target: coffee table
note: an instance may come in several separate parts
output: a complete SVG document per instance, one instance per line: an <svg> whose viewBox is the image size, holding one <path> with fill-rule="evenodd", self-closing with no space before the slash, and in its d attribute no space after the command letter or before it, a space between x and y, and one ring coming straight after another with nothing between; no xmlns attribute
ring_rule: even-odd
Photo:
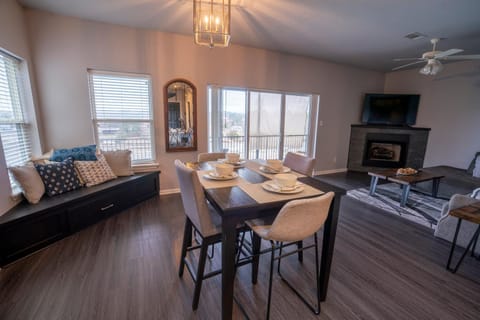
<svg viewBox="0 0 480 320"><path fill-rule="evenodd" d="M400 207L405 207L411 187L420 182L432 181L432 197L437 197L440 181L444 176L427 171L419 170L416 174L412 175L397 175L397 169L382 169L380 170L375 170L367 172L371 176L371 180L369 194L372 196L375 192L377 184L379 179L390 181L399 184L402 188L402 194L400 202Z"/></svg>

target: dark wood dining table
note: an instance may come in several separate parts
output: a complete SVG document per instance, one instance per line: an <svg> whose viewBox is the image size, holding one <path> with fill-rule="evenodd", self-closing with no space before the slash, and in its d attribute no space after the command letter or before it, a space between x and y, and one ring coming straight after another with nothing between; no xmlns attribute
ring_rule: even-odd
<svg viewBox="0 0 480 320"><path fill-rule="evenodd" d="M265 203L258 203L238 186L225 187L205 189L205 193L208 200L218 212L221 217L222 227L222 319L232 319L234 289L235 263L236 226L244 221L278 213L282 206L291 199ZM328 217L324 225L320 267L321 302L326 299L327 292L334 247L341 197L345 194L345 190L337 188L311 177L298 177L298 181L325 192L334 191L335 195L330 208ZM265 176L246 167L235 169L240 177L250 183L261 183L270 179ZM197 168L201 170L212 169L208 163L200 163ZM302 193L298 193L298 199L305 197Z"/></svg>

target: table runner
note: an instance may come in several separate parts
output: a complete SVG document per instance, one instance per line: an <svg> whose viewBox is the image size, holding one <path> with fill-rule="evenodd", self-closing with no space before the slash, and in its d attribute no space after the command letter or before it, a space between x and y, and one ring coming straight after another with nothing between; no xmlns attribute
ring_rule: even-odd
<svg viewBox="0 0 480 320"><path fill-rule="evenodd" d="M295 194L279 194L267 191L262 187L261 183L257 184L242 184L238 187L243 190L247 194L258 203L265 203L285 200L296 199L306 197L316 196L324 194L324 192L308 185L303 185L304 189L303 191Z"/></svg>
<svg viewBox="0 0 480 320"><path fill-rule="evenodd" d="M260 170L260 167L265 165L266 164L259 162L261 161L250 160L246 162L245 167L257 173L270 179L273 179L276 173L266 173ZM287 173L291 173L297 176L298 177L304 177L306 176L302 174L291 170L291 171Z"/></svg>
<svg viewBox="0 0 480 320"><path fill-rule="evenodd" d="M248 182L242 178L240 176L234 179L228 180L213 180L206 178L202 177L206 174L212 170L200 170L202 171L197 171L197 173L199 177L200 182L205 189L217 188L228 187L237 186L243 184L248 184Z"/></svg>

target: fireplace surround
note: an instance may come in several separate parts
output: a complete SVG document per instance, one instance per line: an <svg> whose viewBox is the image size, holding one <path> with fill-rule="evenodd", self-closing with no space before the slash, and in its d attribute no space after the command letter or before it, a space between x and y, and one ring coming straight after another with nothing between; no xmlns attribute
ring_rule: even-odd
<svg viewBox="0 0 480 320"><path fill-rule="evenodd" d="M352 171L368 172L370 169L407 167L422 168L427 145L430 128L404 127L377 125L351 125L351 129L348 160L347 168Z"/></svg>

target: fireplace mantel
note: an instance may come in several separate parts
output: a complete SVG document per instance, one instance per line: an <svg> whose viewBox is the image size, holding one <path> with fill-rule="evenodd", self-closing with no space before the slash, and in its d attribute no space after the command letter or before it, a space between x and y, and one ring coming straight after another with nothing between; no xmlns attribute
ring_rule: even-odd
<svg viewBox="0 0 480 320"><path fill-rule="evenodd" d="M403 137L401 140L405 149L404 161L402 161L402 166L416 168L422 168L426 150L430 128L426 128L402 126L370 125L352 124L351 129L348 162L347 166L349 170L366 172L379 167L370 164L373 162L365 163L365 156L368 151L369 137L375 136L377 140L382 141L381 136L384 135L385 137L384 141L396 141L395 137Z"/></svg>

